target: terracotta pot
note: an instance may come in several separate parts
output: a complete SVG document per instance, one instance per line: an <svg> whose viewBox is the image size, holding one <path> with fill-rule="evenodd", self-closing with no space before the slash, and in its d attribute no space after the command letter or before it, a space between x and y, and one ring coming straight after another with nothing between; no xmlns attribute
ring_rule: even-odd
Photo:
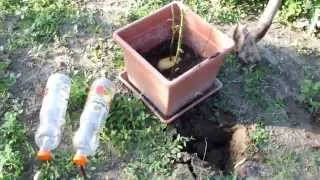
<svg viewBox="0 0 320 180"><path fill-rule="evenodd" d="M148 98L157 109L162 113L164 117L168 117L174 115L180 108L194 100L211 86L215 79L223 62L225 55L230 52L234 45L233 40L229 38L224 34L206 22L188 8L179 2L172 2L148 16L132 23L116 31L113 36L123 49L124 53L127 74L130 81L144 96ZM200 63L173 80L168 80L140 54L138 52L143 53L147 52L165 41L170 40L172 35L171 28L172 11L170 6L173 6L176 18L180 18L179 12L179 8L183 8L184 12L184 24L183 41L196 52L204 58Z"/></svg>

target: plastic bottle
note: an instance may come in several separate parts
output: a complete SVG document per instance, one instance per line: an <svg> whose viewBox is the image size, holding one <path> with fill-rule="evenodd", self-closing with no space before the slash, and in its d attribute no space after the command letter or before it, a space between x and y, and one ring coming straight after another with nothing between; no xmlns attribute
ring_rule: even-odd
<svg viewBox="0 0 320 180"><path fill-rule="evenodd" d="M104 122L108 115L110 107L111 102L114 95L114 87L113 83L109 80L105 78L100 78L95 80L92 85L87 99L85 107L81 115L80 120L80 126L75 134L73 139L73 143L76 153L72 161L77 165L81 167L85 166L87 162L87 157L94 154L99 144L99 138L98 136L100 131L104 125Z"/></svg>
<svg viewBox="0 0 320 180"><path fill-rule="evenodd" d="M55 73L49 77L47 82L43 100L42 105L40 112L40 123L37 130L35 135L35 139L36 143L39 148L37 155L38 160L52 160L53 156L51 150L55 149L59 145L61 138L61 131L62 127L65 122L65 118L68 101L70 92L71 84L71 79L67 75L60 73Z"/></svg>

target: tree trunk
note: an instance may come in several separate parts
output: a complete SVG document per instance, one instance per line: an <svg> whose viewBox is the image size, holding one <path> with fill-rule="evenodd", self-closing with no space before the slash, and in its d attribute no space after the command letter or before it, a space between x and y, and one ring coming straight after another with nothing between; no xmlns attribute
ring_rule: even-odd
<svg viewBox="0 0 320 180"><path fill-rule="evenodd" d="M281 4L282 0L269 0L269 1L265 9L262 14L257 23L255 23L255 27L249 28L253 30L249 30L246 26L239 24L236 27L233 34L233 38L236 44L235 47L235 51L240 61L244 62L245 64L254 63L255 63L261 60L256 44L259 41L263 38L271 25L274 17L279 8Z"/></svg>

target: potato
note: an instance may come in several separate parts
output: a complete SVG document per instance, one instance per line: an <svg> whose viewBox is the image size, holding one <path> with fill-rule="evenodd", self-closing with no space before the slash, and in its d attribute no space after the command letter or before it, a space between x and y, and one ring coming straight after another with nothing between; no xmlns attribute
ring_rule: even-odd
<svg viewBox="0 0 320 180"><path fill-rule="evenodd" d="M162 58L158 63L157 68L161 71L162 71L172 68L175 64L174 58L173 56L169 56L169 57Z"/></svg>

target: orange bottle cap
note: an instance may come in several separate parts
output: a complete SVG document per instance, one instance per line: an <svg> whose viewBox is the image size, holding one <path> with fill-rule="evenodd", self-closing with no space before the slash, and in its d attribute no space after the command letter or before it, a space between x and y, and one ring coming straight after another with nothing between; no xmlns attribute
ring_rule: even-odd
<svg viewBox="0 0 320 180"><path fill-rule="evenodd" d="M85 155L77 154L73 157L73 161L76 165L81 166L85 166L85 165L87 162L88 161L86 156Z"/></svg>
<svg viewBox="0 0 320 180"><path fill-rule="evenodd" d="M45 150L39 150L37 154L37 159L42 161L46 161L51 160L53 159L53 155L52 155L51 151Z"/></svg>

